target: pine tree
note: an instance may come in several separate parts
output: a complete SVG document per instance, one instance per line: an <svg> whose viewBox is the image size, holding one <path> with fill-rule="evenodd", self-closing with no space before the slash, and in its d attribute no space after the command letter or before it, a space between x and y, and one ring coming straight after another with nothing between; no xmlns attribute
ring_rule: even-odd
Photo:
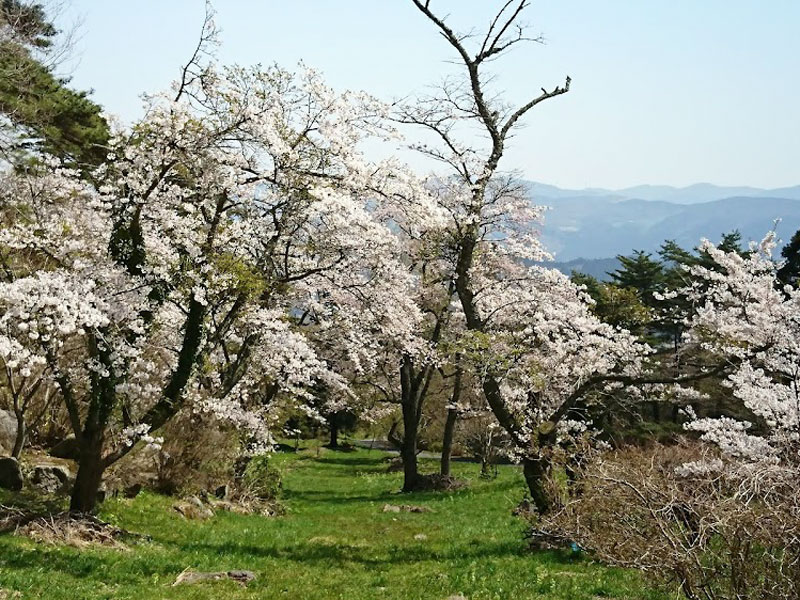
<svg viewBox="0 0 800 600"><path fill-rule="evenodd" d="M102 162L107 152L106 148L109 138L109 128L101 113L101 107L91 100L88 92L71 90L67 85L70 79L57 76L42 60L59 32L48 20L41 5L24 3L17 0L1 0L0 5L0 112L7 122L7 131L0 145L7 160L19 165L41 152L59 157L68 165L87 171Z"/></svg>
<svg viewBox="0 0 800 600"><path fill-rule="evenodd" d="M796 288L800 283L800 229L792 237L790 241L782 250L781 255L785 262L778 271L777 275L779 281L785 285L791 285Z"/></svg>

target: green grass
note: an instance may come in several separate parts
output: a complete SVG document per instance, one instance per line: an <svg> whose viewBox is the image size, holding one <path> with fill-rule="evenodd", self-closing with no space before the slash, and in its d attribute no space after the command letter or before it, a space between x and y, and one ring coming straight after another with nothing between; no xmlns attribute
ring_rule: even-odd
<svg viewBox="0 0 800 600"><path fill-rule="evenodd" d="M637 573L599 566L579 556L554 552L528 552L522 536L525 525L510 514L524 491L518 469L502 466L497 480L480 481L475 464L456 463L454 474L469 481L469 488L451 493L398 494L400 475L385 473L384 454L362 450L348 453L328 451L317 457L310 453L277 455L276 461L285 471L284 487L287 516L272 518L221 513L206 522L186 521L170 509L174 499L145 493L133 500L110 500L103 505L100 516L123 528L152 536L152 542L134 544L129 551L46 546L14 535L0 535L0 588L22 591L22 598L75 599L248 599L441 600L460 593L471 600L542 599L583 600L605 598L662 599L644 585ZM253 570L258 578L245 589L229 581L170 587L176 576L187 567L205 571L244 569ZM382 513L384 503L425 505L432 513ZM431 471L436 464L422 462ZM419 533L428 537L424 540L414 539Z"/></svg>

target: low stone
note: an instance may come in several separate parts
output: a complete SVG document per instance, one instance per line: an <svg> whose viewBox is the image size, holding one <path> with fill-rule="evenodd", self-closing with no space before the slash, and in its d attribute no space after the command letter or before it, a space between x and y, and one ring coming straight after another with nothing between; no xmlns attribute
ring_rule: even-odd
<svg viewBox="0 0 800 600"><path fill-rule="evenodd" d="M204 520L214 516L213 510L204 504L200 499L195 496L191 496L184 501L179 502L173 505L173 509L175 510L185 518L189 520Z"/></svg>
<svg viewBox="0 0 800 600"><path fill-rule="evenodd" d="M71 475L70 471L66 467L58 465L36 465L33 470L30 481L31 485L43 493L52 494L68 492L72 484Z"/></svg>
<svg viewBox="0 0 800 600"><path fill-rule="evenodd" d="M411 505L397 505L385 504L383 507L382 512L388 512L397 513L402 512L419 513L423 513L432 512L431 509L423 506Z"/></svg>
<svg viewBox="0 0 800 600"><path fill-rule="evenodd" d="M49 454L54 457L72 460L78 460L80 452L78 442L73 434L57 443L50 449Z"/></svg>
<svg viewBox="0 0 800 600"><path fill-rule="evenodd" d="M240 570L236 570L217 572L198 572L186 570L180 574L172 585L175 586L183 584L194 584L207 581L217 581L229 579L237 582L244 586L255 579L255 575L252 571Z"/></svg>
<svg viewBox="0 0 800 600"><path fill-rule="evenodd" d="M9 457L0 457L0 488L7 489L13 491L21 491L24 481L21 469L19 463L15 458Z"/></svg>
<svg viewBox="0 0 800 600"><path fill-rule="evenodd" d="M123 489L122 494L124 498L134 498L139 495L143 488L142 483L137 483Z"/></svg>
<svg viewBox="0 0 800 600"><path fill-rule="evenodd" d="M402 472L404 467L402 459L396 457L391 459L387 468L387 473Z"/></svg>

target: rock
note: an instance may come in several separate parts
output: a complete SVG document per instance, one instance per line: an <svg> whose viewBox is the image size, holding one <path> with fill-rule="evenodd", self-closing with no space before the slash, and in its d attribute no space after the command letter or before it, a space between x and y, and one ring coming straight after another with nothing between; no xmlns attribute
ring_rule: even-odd
<svg viewBox="0 0 800 600"><path fill-rule="evenodd" d="M52 494L68 492L72 484L70 471L66 467L58 465L36 465L33 470L30 481L32 486L44 493Z"/></svg>
<svg viewBox="0 0 800 600"><path fill-rule="evenodd" d="M210 518L214 516L213 510L204 504L200 499L195 496L191 496L184 501L179 502L172 506L174 510L175 510L185 518L191 520L202 520Z"/></svg>
<svg viewBox="0 0 800 600"><path fill-rule="evenodd" d="M392 458L387 468L387 473L402 472L403 470L403 463L402 459L398 458Z"/></svg>
<svg viewBox="0 0 800 600"><path fill-rule="evenodd" d="M535 507L529 499L525 498L516 506L512 512L512 516L518 516L525 517L532 516L537 513Z"/></svg>
<svg viewBox="0 0 800 600"><path fill-rule="evenodd" d="M49 452L51 456L64 459L78 460L80 451L78 443L74 435L70 435L53 446Z"/></svg>
<svg viewBox="0 0 800 600"><path fill-rule="evenodd" d="M16 417L12 411L0 410L0 453L10 453L13 448L15 442L17 429L17 422Z"/></svg>
<svg viewBox="0 0 800 600"><path fill-rule="evenodd" d="M388 512L397 513L401 512L422 513L432 512L431 509L423 506L409 505L397 505L385 504L383 507L382 512Z"/></svg>
<svg viewBox="0 0 800 600"><path fill-rule="evenodd" d="M216 581L228 579L238 582L243 586L245 586L256 578L254 572L243 570L234 570L223 572L197 572L186 570L180 574L172 585L175 586L182 584L194 584L206 581Z"/></svg>
<svg viewBox="0 0 800 600"><path fill-rule="evenodd" d="M122 494L124 498L134 498L139 495L143 488L142 483L137 483L123 489Z"/></svg>
<svg viewBox="0 0 800 600"><path fill-rule="evenodd" d="M19 463L15 458L9 457L0 457L0 488L7 489L13 491L21 491L24 481Z"/></svg>
<svg viewBox="0 0 800 600"><path fill-rule="evenodd" d="M420 533L421 534L417 534L414 536L414 540L419 541L426 541L428 538L426 534Z"/></svg>
<svg viewBox="0 0 800 600"><path fill-rule="evenodd" d="M431 509L423 506L407 505L402 505L401 508L404 511L414 513L425 513L432 512Z"/></svg>

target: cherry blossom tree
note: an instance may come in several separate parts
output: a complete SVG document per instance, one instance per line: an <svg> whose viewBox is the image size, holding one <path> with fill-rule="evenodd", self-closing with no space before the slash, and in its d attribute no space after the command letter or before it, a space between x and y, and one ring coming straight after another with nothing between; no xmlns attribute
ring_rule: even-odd
<svg viewBox="0 0 800 600"><path fill-rule="evenodd" d="M517 107L510 106L489 89L490 77L482 69L522 42L542 40L528 38L520 21L530 2L524 0L504 2L483 33L459 34L435 10L432 0L412 0L416 8L430 21L456 53L464 74L462 79L445 81L439 93L422 99L402 111L397 120L430 131L437 142L416 148L448 169L440 178L452 188L449 195L451 279L466 331L464 355L475 357L474 365L484 395L499 424L510 437L523 464L528 487L539 510L546 511L550 504L544 487L550 466L544 448L553 446L564 421L583 396L604 383L603 374L624 374L630 362L635 368L639 349L631 336L600 323L589 314L587 298L564 278L550 270L525 267L522 261L539 261L548 257L534 233L542 210L532 205L522 184L499 170L508 142L523 118L539 104L570 91L570 79ZM475 142L475 128L483 134L483 148Z"/></svg>
<svg viewBox="0 0 800 600"><path fill-rule="evenodd" d="M304 334L302 315L314 315L319 328L345 320L355 323L362 305L340 301L343 294L369 297L380 313L375 323L399 339L417 321L414 306L402 298L414 281L396 258L396 240L385 220L407 214L427 214L427 194L416 192L415 180L393 162L370 164L361 157L358 143L366 136L392 134L381 122L387 107L362 93L334 94L311 69L295 75L280 69L219 68L202 62L204 44L214 36L210 20L198 49L171 93L146 97L145 117L130 128L117 127L105 162L91 177L96 186L52 162L35 174L7 174L0 243L18 257L28 257L27 268L0 285L3 360L24 373L42 364L58 387L81 450L71 509L91 511L104 470L187 406L210 411L250 429L255 447L270 443L268 409L278 401L302 401L306 390L320 380L341 384ZM352 358L365 346L366 318L348 339Z"/></svg>
<svg viewBox="0 0 800 600"><path fill-rule="evenodd" d="M581 473L587 483L560 509L535 522L531 536L547 543L575 542L613 564L639 568L682 592L686 598L722 599L752 597L797 598L800 525L798 444L800 349L800 297L795 287L779 284L779 264L771 259L776 240L773 233L744 253L704 241L700 248L708 260L687 267L689 286L671 294L692 309L681 325L685 328L684 343L695 355L715 364L727 393L739 402L748 418L727 416L697 417L691 409L685 428L702 438L653 449L632 448L587 460Z"/></svg>
<svg viewBox="0 0 800 600"><path fill-rule="evenodd" d="M752 416L751 420L738 420L730 417L694 418L687 423L687 428L701 433L703 439L718 446L724 455L738 462L798 465L797 450L800 436L800 293L793 287L776 285L779 263L772 261L772 252L776 244L774 234L770 234L744 256L735 252L725 252L705 240L701 248L713 261L711 267L695 266L690 269L696 281L682 292L697 308L689 324L688 339L704 350L720 357L731 365L731 371L724 383Z"/></svg>

